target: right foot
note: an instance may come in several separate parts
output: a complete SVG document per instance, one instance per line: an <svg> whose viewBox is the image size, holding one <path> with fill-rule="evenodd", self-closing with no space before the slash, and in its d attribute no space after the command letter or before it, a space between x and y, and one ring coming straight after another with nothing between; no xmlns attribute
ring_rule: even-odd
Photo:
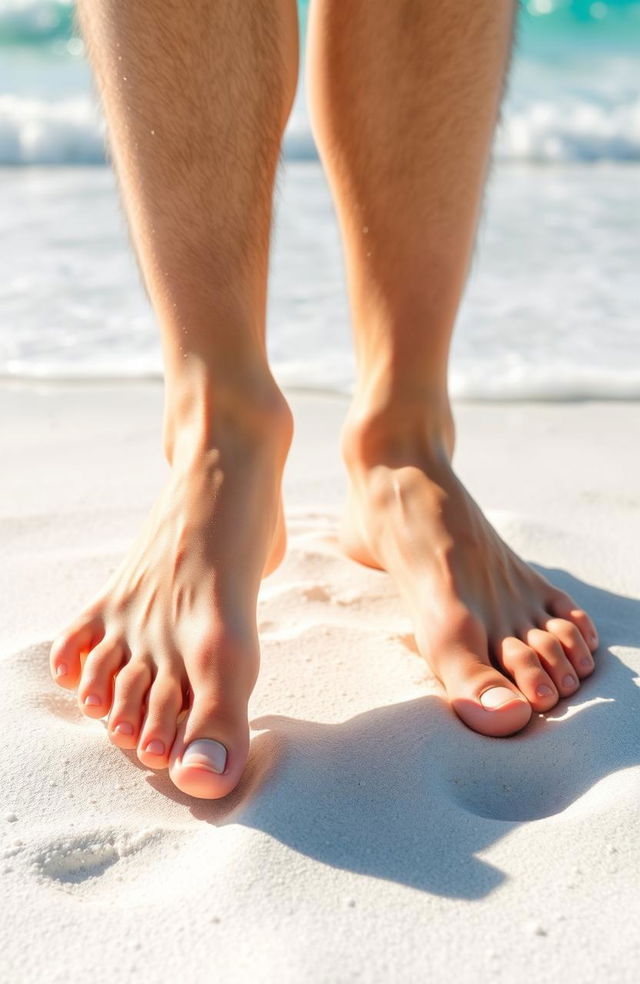
<svg viewBox="0 0 640 984"><path fill-rule="evenodd" d="M201 798L220 798L238 784L249 751L247 704L257 676L259 653L255 606L260 580L278 565L285 550L285 531L281 498L281 477L292 434L291 414L283 396L276 390L258 407L241 404L238 412L216 414L204 437L188 442L181 438L173 451L172 473L133 548L100 595L51 647L51 668L55 681L66 689L77 689L80 708L90 718L108 717L108 736L119 748L135 749L142 764L153 769L169 768L170 777L181 791Z"/></svg>
<svg viewBox="0 0 640 984"><path fill-rule="evenodd" d="M340 538L347 554L362 563L389 571L412 612L418 648L442 683L454 711L472 729L492 737L514 733L526 725L533 711L549 711L561 698L572 695L594 668L593 652L599 643L593 622L574 600L533 570L502 541L454 473L450 463L453 440L450 412L438 426L437 417L420 406L402 414L370 415L355 410L343 433L343 452L350 476L350 494Z"/></svg>

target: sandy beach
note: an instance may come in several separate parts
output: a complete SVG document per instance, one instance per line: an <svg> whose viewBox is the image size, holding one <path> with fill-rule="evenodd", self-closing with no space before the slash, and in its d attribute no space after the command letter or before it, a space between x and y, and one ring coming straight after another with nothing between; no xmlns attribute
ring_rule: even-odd
<svg viewBox="0 0 640 984"><path fill-rule="evenodd" d="M638 216L640 212L640 0L528 0L521 4L352 5L326 3L159 5L70 0L0 0L0 211L6 244L0 288L0 902L0 984L638 984L640 963L640 355L638 327ZM390 577L344 556L337 532L347 484L338 441L351 393L364 394L375 426L361 431L364 462L421 396L434 408L446 374L457 425L456 471L508 545L592 615L600 638L595 670L574 693L510 738L488 738L465 727L417 649L410 618ZM163 374L172 388L176 437L190 433L188 408L202 370L224 391L265 393L262 354L294 410L296 431L283 482L289 548L281 566L261 584L257 614L263 667L249 706L251 749L242 781L224 800L195 799L109 741L105 719L111 672L132 655L116 686L136 715L114 706L110 727L152 764L170 749L180 769L179 700L189 700L190 749L207 733L230 786L245 760L247 729L231 707L255 666L255 637L241 606L266 528L277 451L289 434L283 415L270 416L274 452L260 474L245 455L245 427L218 442L243 469L223 468L221 500L200 468L178 475L152 525L105 610L104 645L84 674L84 708L49 676L50 645L119 568L169 473L162 449ZM439 633L424 554L442 562L440 585L462 587L502 663L529 677L528 700L548 706L536 651L562 694L569 690L560 638L580 675L592 669L564 637L529 631L559 609L483 529L456 487L414 489L378 468L366 484L375 503L393 501L400 534L375 555L416 562L399 580L422 616L417 635L448 656L447 631ZM451 605L455 662L440 658L440 672L461 679L460 641L474 653L483 633ZM73 681L72 653L53 661L63 683ZM439 510L453 536L425 520L421 509ZM590 647L598 641L583 614L572 613ZM465 561L447 581L451 542ZM228 608L220 621L210 618L211 592ZM199 642L214 645L220 685ZM447 415L428 430L448 438ZM200 462L218 480L213 453Z"/></svg>
<svg viewBox="0 0 640 984"><path fill-rule="evenodd" d="M640 469L640 407L635 403L458 404L458 471L510 544L568 591L593 614L602 639L596 672L574 696L509 740L484 738L467 730L451 712L415 648L408 618L386 574L362 568L339 553L335 529L345 483L336 439L347 402L340 397L290 392L297 430L284 482L290 547L283 566L263 583L259 612L263 667L250 709L253 740L249 766L237 792L217 804L192 800L107 741L102 724L82 717L73 698L50 681L47 662L50 640L102 583L128 546L166 473L160 446L161 387L157 384L75 385L15 384L0 387L1 535L0 715L5 736L2 751L0 980L8 982L319 982L636 981L640 955L638 877L640 870Z"/></svg>

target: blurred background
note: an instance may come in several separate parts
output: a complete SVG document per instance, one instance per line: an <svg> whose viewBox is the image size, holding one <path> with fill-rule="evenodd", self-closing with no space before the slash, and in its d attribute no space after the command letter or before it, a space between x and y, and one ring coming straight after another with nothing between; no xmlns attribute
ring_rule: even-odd
<svg viewBox="0 0 640 984"><path fill-rule="evenodd" d="M455 334L450 385L455 396L488 399L640 398L640 245L640 0L531 0L522 4L509 86L495 143L494 158L474 264ZM112 175L104 156L104 129L83 46L73 27L73 4L67 0L0 0L0 207L3 220L3 277L0 283L0 376L7 378L135 378L161 376L160 350L152 312L140 285ZM277 377L283 384L348 392L353 382L353 362L340 246L331 203L311 136L302 81L286 136L278 188L269 309L269 347ZM308 3L299 2L300 24L304 35Z"/></svg>

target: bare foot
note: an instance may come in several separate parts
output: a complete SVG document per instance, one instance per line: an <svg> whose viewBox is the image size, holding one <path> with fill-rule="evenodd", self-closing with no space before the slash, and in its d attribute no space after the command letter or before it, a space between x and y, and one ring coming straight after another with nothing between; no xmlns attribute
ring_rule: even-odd
<svg viewBox="0 0 640 984"><path fill-rule="evenodd" d="M285 549L285 531L280 491L282 473L292 434L291 411L278 391L262 406L242 406L238 412L216 414L212 424L199 428L197 441L180 437L172 452L172 473L131 551L100 595L51 647L51 671L60 686L77 690L81 712L92 718L108 717L108 738L120 748L135 749L141 762L151 769L167 768L176 787L196 797L217 798L228 794L239 781L249 750L247 703L258 673L259 651L255 614L260 579L278 566Z"/></svg>
<svg viewBox="0 0 640 984"><path fill-rule="evenodd" d="M573 694L594 668L593 652L599 641L591 618L567 595L525 564L500 538L451 469L452 425L448 411L440 428L404 419L390 426L352 412L343 432L343 454L350 476L350 493L341 533L342 547L354 560L389 571L411 610L418 648L444 686L453 709L470 728L490 736L505 736L525 727L533 711L548 711L562 698Z"/></svg>

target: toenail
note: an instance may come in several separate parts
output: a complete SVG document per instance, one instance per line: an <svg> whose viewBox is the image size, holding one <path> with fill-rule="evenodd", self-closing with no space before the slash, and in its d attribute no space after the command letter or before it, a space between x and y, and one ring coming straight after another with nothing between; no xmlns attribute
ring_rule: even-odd
<svg viewBox="0 0 640 984"><path fill-rule="evenodd" d="M84 700L84 704L87 706L101 706L101 701L99 697L95 695L88 695Z"/></svg>
<svg viewBox="0 0 640 984"><path fill-rule="evenodd" d="M573 676L568 674L564 677L562 682L564 687L568 688L576 686L577 682Z"/></svg>
<svg viewBox="0 0 640 984"><path fill-rule="evenodd" d="M66 675L68 671L68 666L64 663L60 663L56 668L56 676Z"/></svg>
<svg viewBox="0 0 640 984"><path fill-rule="evenodd" d="M536 689L536 694L540 697L547 697L553 695L553 690L549 686L542 684L544 685L539 685Z"/></svg>
<svg viewBox="0 0 640 984"><path fill-rule="evenodd" d="M159 756L165 754L165 746L163 742L159 740L151 740L146 746L144 750L150 754Z"/></svg>
<svg viewBox="0 0 640 984"><path fill-rule="evenodd" d="M127 722L124 722L117 725L114 730L114 733L130 736L129 735L133 735L134 731L133 725Z"/></svg>
<svg viewBox="0 0 640 984"><path fill-rule="evenodd" d="M584 668L589 668L592 666L592 662L591 658L587 657L586 657L581 660L581 666Z"/></svg>
<svg viewBox="0 0 640 984"><path fill-rule="evenodd" d="M227 753L226 747L216 740L202 739L191 742L182 757L182 765L191 768L199 768L219 774L223 773L226 765Z"/></svg>
<svg viewBox="0 0 640 984"><path fill-rule="evenodd" d="M479 699L483 706L489 709L493 709L498 708L510 701L519 700L523 700L520 696L509 689L505 687L492 687L480 695Z"/></svg>

